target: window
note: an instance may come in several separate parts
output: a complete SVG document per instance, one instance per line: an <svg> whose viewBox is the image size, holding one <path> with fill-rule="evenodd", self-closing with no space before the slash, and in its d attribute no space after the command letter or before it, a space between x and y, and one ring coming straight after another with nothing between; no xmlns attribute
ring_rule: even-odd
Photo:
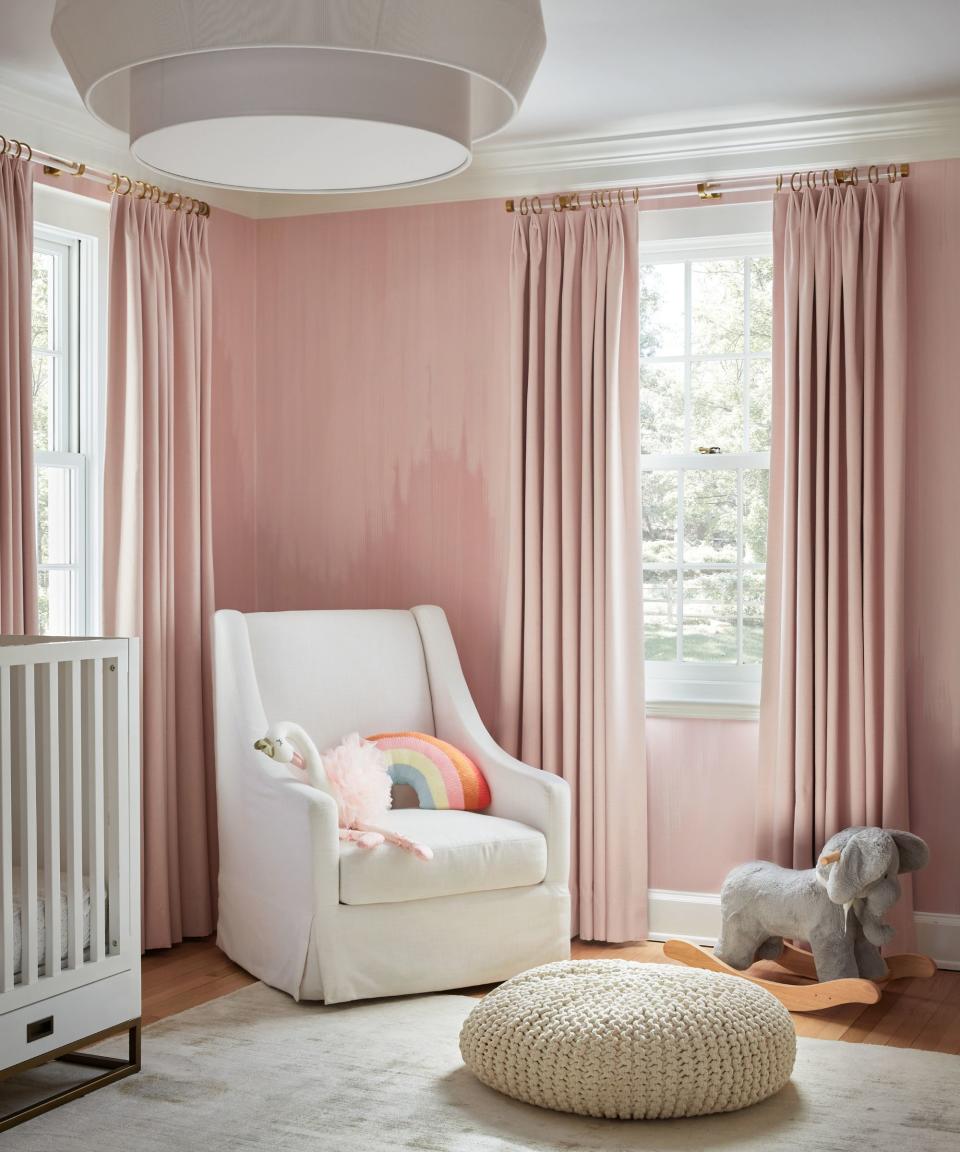
<svg viewBox="0 0 960 1152"><path fill-rule="evenodd" d="M641 467L643 471L644 597L648 700L695 712L698 706L754 708L758 701L762 644L771 410L772 261L769 235L650 244L641 248Z"/></svg>
<svg viewBox="0 0 960 1152"><path fill-rule="evenodd" d="M41 632L48 635L94 634L99 626L99 599L97 514L99 491L99 366L101 362L98 311L100 285L97 238L45 224L35 225L32 287L33 407L39 615Z"/></svg>

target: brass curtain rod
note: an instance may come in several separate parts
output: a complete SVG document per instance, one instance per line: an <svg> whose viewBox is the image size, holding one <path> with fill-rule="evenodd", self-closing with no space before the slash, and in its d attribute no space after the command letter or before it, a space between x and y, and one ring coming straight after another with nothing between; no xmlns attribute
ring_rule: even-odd
<svg viewBox="0 0 960 1152"><path fill-rule="evenodd" d="M177 192L167 192L153 184L114 172L108 172L89 167L82 162L66 160L46 152L32 148L28 143L0 135L0 156L9 155L25 161L42 165L44 173L50 176L68 175L85 178L106 185L109 192L115 195L130 195L138 199L148 199L156 203L161 203L171 210L208 217L212 214L208 202Z"/></svg>
<svg viewBox="0 0 960 1152"><path fill-rule="evenodd" d="M794 191L828 187L856 186L861 182L860 167L851 167L793 172L789 177L782 173L771 176L752 176L712 182L699 182L694 186L679 182L656 185L636 186L631 189L615 188L596 191L555 194L543 197L537 195L506 199L504 208L508 213L539 214L546 210L575 211L584 208L609 207L618 202L621 206L629 202L637 204L645 200L659 200L697 196L704 201L719 201L724 191L729 193L768 190L779 192L788 188ZM909 163L890 163L885 165L871 165L866 168L865 182L876 184L885 179L891 183L910 176Z"/></svg>

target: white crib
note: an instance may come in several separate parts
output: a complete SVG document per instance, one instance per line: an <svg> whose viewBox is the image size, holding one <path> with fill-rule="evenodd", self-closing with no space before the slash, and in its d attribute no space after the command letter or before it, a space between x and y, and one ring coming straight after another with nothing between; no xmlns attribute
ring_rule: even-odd
<svg viewBox="0 0 960 1152"><path fill-rule="evenodd" d="M140 1069L139 641L126 639L59 639L0 637L0 1080L53 1059L89 1066L99 1073L82 1084L0 1118L0 1131L63 1102ZM93 1041L122 1028L129 1033L129 1057L123 1061L79 1052Z"/></svg>

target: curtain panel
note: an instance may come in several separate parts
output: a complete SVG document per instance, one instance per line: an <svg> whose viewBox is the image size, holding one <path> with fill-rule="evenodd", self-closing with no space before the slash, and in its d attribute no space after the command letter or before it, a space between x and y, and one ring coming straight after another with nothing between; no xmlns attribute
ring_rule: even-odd
<svg viewBox="0 0 960 1152"><path fill-rule="evenodd" d="M647 861L639 441L638 284L637 209L615 206L576 213L550 212L515 218L510 262L512 498L501 685L500 740L522 760L564 777L571 784L573 817L571 883L574 922L571 931L585 939L620 941L644 938L647 930Z"/></svg>
<svg viewBox="0 0 960 1152"><path fill-rule="evenodd" d="M810 867L826 839L843 827L862 824L908 828L904 605L905 429L907 372L904 190L900 183L783 193L776 196L774 222L775 278L774 412L761 720L761 769L757 842L761 855L791 867ZM910 886L905 877L900 923L909 930Z"/></svg>
<svg viewBox="0 0 960 1152"><path fill-rule="evenodd" d="M0 159L0 633L22 635L39 633L36 540L34 497L32 336L31 328L33 238L32 165L4 154Z"/></svg>
<svg viewBox="0 0 960 1152"><path fill-rule="evenodd" d="M206 219L131 197L113 197L110 234L110 317L104 487L104 617L106 632L142 638L142 811L144 948L167 947L187 936L206 936L215 926L216 842L209 637L214 606L210 487L212 302Z"/></svg>

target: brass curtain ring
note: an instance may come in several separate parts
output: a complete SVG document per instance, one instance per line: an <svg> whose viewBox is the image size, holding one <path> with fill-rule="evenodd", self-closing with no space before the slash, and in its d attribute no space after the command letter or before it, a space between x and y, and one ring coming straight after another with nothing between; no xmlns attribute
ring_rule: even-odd
<svg viewBox="0 0 960 1152"><path fill-rule="evenodd" d="M798 172L794 172L791 176L790 185L792 191L797 192L802 191L802 174Z"/></svg>
<svg viewBox="0 0 960 1152"><path fill-rule="evenodd" d="M581 208L580 196L579 192L574 192L571 196L569 202L569 208L575 211Z"/></svg>
<svg viewBox="0 0 960 1152"><path fill-rule="evenodd" d="M897 171L897 167L895 163L891 162L887 168L887 174L888 180L891 184L896 181Z"/></svg>
<svg viewBox="0 0 960 1152"><path fill-rule="evenodd" d="M0 152L0 156L5 155L7 150L8 145L8 141L6 137L0 134Z"/></svg>
<svg viewBox="0 0 960 1152"><path fill-rule="evenodd" d="M850 183L854 186L858 186L859 180L858 169L857 167L853 167L850 172Z"/></svg>
<svg viewBox="0 0 960 1152"><path fill-rule="evenodd" d="M595 209L598 207L598 196L596 191L591 191L590 195L590 199L591 207Z"/></svg>
<svg viewBox="0 0 960 1152"><path fill-rule="evenodd" d="M829 169L823 169L821 173L821 187L825 188L829 187L830 177L830 173Z"/></svg>
<svg viewBox="0 0 960 1152"><path fill-rule="evenodd" d="M144 181L139 179L135 181L133 186L135 190L134 194L136 199L143 199L146 191L146 185Z"/></svg>
<svg viewBox="0 0 960 1152"><path fill-rule="evenodd" d="M554 211L558 212L562 211L563 206L559 194L554 194L552 204Z"/></svg>
<svg viewBox="0 0 960 1152"><path fill-rule="evenodd" d="M116 172L111 173L111 179L107 187L108 192L112 193L116 193L119 187L120 175Z"/></svg>
<svg viewBox="0 0 960 1152"><path fill-rule="evenodd" d="M184 211L188 216L193 212L196 202L194 198L190 196L184 196ZM526 209L523 213L524 215L529 214L529 206L525 198Z"/></svg>
<svg viewBox="0 0 960 1152"><path fill-rule="evenodd" d="M868 182L872 184L878 184L878 168L875 163L868 168Z"/></svg>
<svg viewBox="0 0 960 1152"><path fill-rule="evenodd" d="M618 206L623 207L625 204L625 199L624 194L622 189L617 189L617 200Z"/></svg>
<svg viewBox="0 0 960 1152"><path fill-rule="evenodd" d="M26 149L28 154L26 158L27 162L32 161L33 155L33 151L31 146L27 143L23 143L22 147Z"/></svg>
<svg viewBox="0 0 960 1152"><path fill-rule="evenodd" d="M816 187L816 174L812 171L808 171L806 175L806 185L809 190L814 190Z"/></svg>
<svg viewBox="0 0 960 1152"><path fill-rule="evenodd" d="M640 194L639 188L635 186L632 191L632 195L634 204L637 205L639 204Z"/></svg>
<svg viewBox="0 0 960 1152"><path fill-rule="evenodd" d="M776 191L779 192L782 190L783 181L783 177L782 173L778 173L776 179Z"/></svg>
<svg viewBox="0 0 960 1152"><path fill-rule="evenodd" d="M542 214L542 204L539 196L535 195L532 199L531 203L531 207L534 214L538 215Z"/></svg>
<svg viewBox="0 0 960 1152"><path fill-rule="evenodd" d="M178 192L172 192L168 194L166 201L166 206L174 211L179 211L182 205L183 196ZM176 198L176 204L173 203L174 198Z"/></svg>
<svg viewBox="0 0 960 1152"><path fill-rule="evenodd" d="M129 195L133 189L133 185L130 177L125 175L120 175L120 182L117 190L120 195ZM126 181L126 187L123 187L123 181Z"/></svg>
<svg viewBox="0 0 960 1152"><path fill-rule="evenodd" d="M13 154L15 159L20 159L22 152L23 147L22 143L17 139L12 140L12 144L16 146L16 150Z"/></svg>

